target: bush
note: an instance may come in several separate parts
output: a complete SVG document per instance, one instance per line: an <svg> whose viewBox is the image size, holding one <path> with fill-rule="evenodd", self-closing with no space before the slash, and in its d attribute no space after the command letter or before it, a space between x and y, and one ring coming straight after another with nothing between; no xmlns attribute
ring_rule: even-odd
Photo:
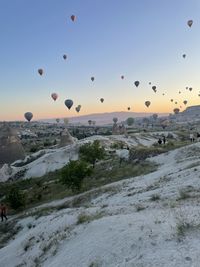
<svg viewBox="0 0 200 267"><path fill-rule="evenodd" d="M76 161L70 161L70 163L63 168L61 174L61 181L62 183L67 185L73 192L80 191L82 184L83 181L86 176L90 176L92 174L92 170L91 169L86 162L78 160Z"/></svg>
<svg viewBox="0 0 200 267"><path fill-rule="evenodd" d="M17 187L12 187L14 188L11 188L7 196L6 195L6 200L9 204L11 207L12 208L16 210L20 208L25 206L26 199L25 194L20 191Z"/></svg>
<svg viewBox="0 0 200 267"><path fill-rule="evenodd" d="M93 169L94 168L96 161L99 160L103 159L105 156L105 150L104 148L100 146L100 142L97 140L95 140L92 144L88 143L80 147L79 153L80 153L81 158L87 162L91 163L93 165Z"/></svg>

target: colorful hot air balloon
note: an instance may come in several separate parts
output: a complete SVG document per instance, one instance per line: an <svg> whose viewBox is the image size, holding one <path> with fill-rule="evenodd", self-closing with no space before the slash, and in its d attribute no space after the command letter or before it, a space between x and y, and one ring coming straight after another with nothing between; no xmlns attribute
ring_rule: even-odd
<svg viewBox="0 0 200 267"><path fill-rule="evenodd" d="M67 59L67 55L65 53L63 56L64 61L65 60Z"/></svg>
<svg viewBox="0 0 200 267"><path fill-rule="evenodd" d="M56 93L52 93L51 96L54 101L56 101L58 97L58 94Z"/></svg>
<svg viewBox="0 0 200 267"><path fill-rule="evenodd" d="M44 72L43 69L38 69L38 73L42 76Z"/></svg>
<svg viewBox="0 0 200 267"><path fill-rule="evenodd" d="M25 119L30 122L32 120L33 116L34 115L30 112L26 112L24 115Z"/></svg>
<svg viewBox="0 0 200 267"><path fill-rule="evenodd" d="M138 87L140 83L139 81L135 81L134 83L136 87Z"/></svg>
<svg viewBox="0 0 200 267"><path fill-rule="evenodd" d="M187 24L190 28L192 26L193 22L193 20L188 20Z"/></svg>
<svg viewBox="0 0 200 267"><path fill-rule="evenodd" d="M71 15L71 20L74 22L76 20L76 16L75 15Z"/></svg>
<svg viewBox="0 0 200 267"><path fill-rule="evenodd" d="M93 77L91 77L91 81L94 81L95 78Z"/></svg>
<svg viewBox="0 0 200 267"><path fill-rule="evenodd" d="M102 98L100 100L102 104L104 102L104 98Z"/></svg>
<svg viewBox="0 0 200 267"><path fill-rule="evenodd" d="M73 105L73 101L71 99L67 99L66 101L65 99L65 104L69 110L70 110Z"/></svg>
<svg viewBox="0 0 200 267"><path fill-rule="evenodd" d="M151 103L150 101L145 101L146 108L147 107L149 107Z"/></svg>

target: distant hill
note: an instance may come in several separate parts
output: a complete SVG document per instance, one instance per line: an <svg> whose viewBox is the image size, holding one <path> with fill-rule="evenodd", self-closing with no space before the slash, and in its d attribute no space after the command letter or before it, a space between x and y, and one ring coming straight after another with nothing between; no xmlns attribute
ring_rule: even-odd
<svg viewBox="0 0 200 267"><path fill-rule="evenodd" d="M109 113L98 113L86 115L79 116L73 117L69 117L69 123L78 124L88 124L88 120L96 121L96 125L108 125L113 123L113 117L117 117L118 118L118 122L124 121L129 117L131 117L138 118L151 116L154 113L146 113L128 112L113 112ZM43 119L40 121L54 123L57 121L54 119ZM160 116L167 116L170 114L166 113L156 113Z"/></svg>

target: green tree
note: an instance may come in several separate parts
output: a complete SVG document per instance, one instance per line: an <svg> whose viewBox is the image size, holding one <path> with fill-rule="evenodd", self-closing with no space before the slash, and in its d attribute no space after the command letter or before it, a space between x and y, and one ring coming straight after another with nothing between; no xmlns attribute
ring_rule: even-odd
<svg viewBox="0 0 200 267"><path fill-rule="evenodd" d="M93 169L94 168L97 160L100 160L104 158L105 156L105 150L104 148L100 146L100 142L97 140L95 140L92 144L90 143L84 144L84 145L80 147L79 151L80 155L81 158L86 161L93 165Z"/></svg>
<svg viewBox="0 0 200 267"><path fill-rule="evenodd" d="M85 177L89 176L92 174L92 170L88 165L87 163L81 160L76 160L78 161L70 161L68 165L65 166L62 170L61 177L61 181L62 183L67 185L73 192L79 192L82 186L83 181Z"/></svg>
<svg viewBox="0 0 200 267"><path fill-rule="evenodd" d="M15 209L15 210L25 206L26 199L25 194L20 191L19 188L15 187L12 187L9 192L7 196L6 195L6 200L13 209Z"/></svg>
<svg viewBox="0 0 200 267"><path fill-rule="evenodd" d="M134 121L134 118L130 117L126 120L127 125L129 126L133 125Z"/></svg>

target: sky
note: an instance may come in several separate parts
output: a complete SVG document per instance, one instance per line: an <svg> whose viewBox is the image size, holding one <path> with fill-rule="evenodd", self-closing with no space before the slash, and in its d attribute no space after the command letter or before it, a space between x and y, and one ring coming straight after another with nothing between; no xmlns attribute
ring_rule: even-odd
<svg viewBox="0 0 200 267"><path fill-rule="evenodd" d="M68 117L93 113L121 111L127 111L127 107L131 107L131 111L138 112L164 112L171 113L175 107L185 108L183 101L188 99L188 105L199 105L200 77L199 73L200 65L200 0L194 0L38 0L0 0L0 109L0 120L24 120L24 113L28 111L33 113L34 119L64 117ZM73 99L74 105L69 111L64 104L65 99ZM54 102L50 95L55 92L59 95L58 100ZM194 20L191 28L186 24L189 19ZM82 107L79 113L74 110L79 103ZM147 100L152 102L148 109L144 104ZM72 22L70 18L72 14L76 15L76 21ZM45 71L41 77L38 72L39 67ZM140 85L136 88L133 81L140 80ZM151 89L154 84L157 88L157 94ZM186 90L186 86L194 88L191 92ZM63 54L67 54L67 60L63 60ZM94 82L90 81L92 76L96 77ZM104 102L100 103L100 98L104 98ZM121 75L124 75L124 80L120 79ZM186 53L186 58L181 57ZM174 99L173 104L169 99Z"/></svg>

